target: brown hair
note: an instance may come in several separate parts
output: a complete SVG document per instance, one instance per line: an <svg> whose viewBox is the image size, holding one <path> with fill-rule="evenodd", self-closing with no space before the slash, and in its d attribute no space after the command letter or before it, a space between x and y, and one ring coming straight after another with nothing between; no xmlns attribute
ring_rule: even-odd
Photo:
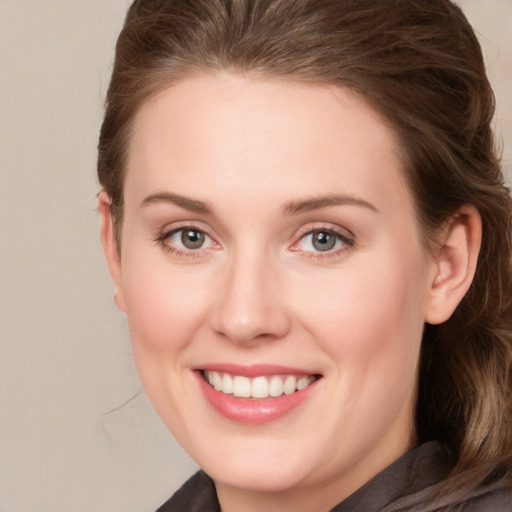
<svg viewBox="0 0 512 512"><path fill-rule="evenodd" d="M511 473L512 457L512 320L510 255L511 207L494 146L491 124L494 111L494 97L485 73L481 50L472 29L460 9L447 0L136 0L131 6L117 43L114 69L106 101L106 111L99 142L98 177L110 197L118 241L122 219L125 164L134 117L145 101L182 78L201 73L212 73L222 70L262 77L344 86L358 93L384 117L399 138L406 176L415 199L417 210L426 238L464 204L473 204L482 216L483 240L476 275L471 288L451 318L441 326L426 326L423 340L416 419L419 441L434 439L447 443L455 457L451 486L473 486Z"/></svg>

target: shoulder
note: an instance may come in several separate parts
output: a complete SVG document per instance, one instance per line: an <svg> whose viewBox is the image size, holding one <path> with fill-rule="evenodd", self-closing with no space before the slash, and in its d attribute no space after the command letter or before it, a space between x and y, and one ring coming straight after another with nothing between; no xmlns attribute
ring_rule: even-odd
<svg viewBox="0 0 512 512"><path fill-rule="evenodd" d="M499 483L471 492L467 497L460 497L460 512L512 512L512 484L505 484Z"/></svg>
<svg viewBox="0 0 512 512"><path fill-rule="evenodd" d="M434 499L429 498L424 492L416 494L407 504L398 502L385 509L388 512L512 512L512 482L499 481L494 483L474 489L466 490L460 490L441 495ZM430 491L435 490L436 486Z"/></svg>
<svg viewBox="0 0 512 512"><path fill-rule="evenodd" d="M220 512L214 484L212 480L202 471L199 471L194 475L179 489L175 492L171 498L158 508L157 512Z"/></svg>
<svg viewBox="0 0 512 512"><path fill-rule="evenodd" d="M475 488L449 490L448 481L450 470L453 464L453 459L448 449L440 443L429 442L415 448L403 456L334 508L333 512L377 511L382 512L512 512L512 485L510 481L502 480Z"/></svg>

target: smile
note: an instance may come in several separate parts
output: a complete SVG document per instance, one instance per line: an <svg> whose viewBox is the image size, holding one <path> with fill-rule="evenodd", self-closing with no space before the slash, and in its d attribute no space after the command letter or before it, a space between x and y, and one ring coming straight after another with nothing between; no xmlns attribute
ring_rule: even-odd
<svg viewBox="0 0 512 512"><path fill-rule="evenodd" d="M316 380L315 375L273 375L257 376L253 378L214 371L203 370L202 374L203 378L215 390L227 395L232 395L238 398L245 398L262 399L270 397L276 398L285 395L291 395L306 388Z"/></svg>
<svg viewBox="0 0 512 512"><path fill-rule="evenodd" d="M259 425L275 421L289 415L294 410L311 401L321 388L320 383L323 379L321 374L307 373L302 370L273 365L255 365L249 366L215 363L217 364L195 369L193 373L199 386L199 390L206 401L215 411L225 418L236 423Z"/></svg>

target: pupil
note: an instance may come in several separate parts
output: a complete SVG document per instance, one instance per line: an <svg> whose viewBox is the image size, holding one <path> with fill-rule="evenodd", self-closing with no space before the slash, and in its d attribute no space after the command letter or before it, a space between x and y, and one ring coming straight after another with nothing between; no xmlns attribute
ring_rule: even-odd
<svg viewBox="0 0 512 512"><path fill-rule="evenodd" d="M195 249L199 248L203 245L205 237L204 233L194 230L184 230L182 233L181 240L184 246L188 249Z"/></svg>
<svg viewBox="0 0 512 512"><path fill-rule="evenodd" d="M320 231L321 232L313 232L313 247L319 251L327 251L332 249L335 245L336 241L336 237L335 237L328 233Z"/></svg>

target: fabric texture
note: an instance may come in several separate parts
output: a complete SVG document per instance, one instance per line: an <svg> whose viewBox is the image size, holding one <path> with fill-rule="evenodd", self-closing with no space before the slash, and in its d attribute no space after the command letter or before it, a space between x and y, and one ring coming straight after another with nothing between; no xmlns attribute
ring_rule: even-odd
<svg viewBox="0 0 512 512"><path fill-rule="evenodd" d="M500 481L474 490L439 494L439 490L451 465L451 459L446 449L437 442L428 442L410 451L376 476L350 496L333 508L331 512L512 512L512 484ZM204 472L200 471L193 476L164 504L155 512L221 512L217 498L213 482Z"/></svg>

